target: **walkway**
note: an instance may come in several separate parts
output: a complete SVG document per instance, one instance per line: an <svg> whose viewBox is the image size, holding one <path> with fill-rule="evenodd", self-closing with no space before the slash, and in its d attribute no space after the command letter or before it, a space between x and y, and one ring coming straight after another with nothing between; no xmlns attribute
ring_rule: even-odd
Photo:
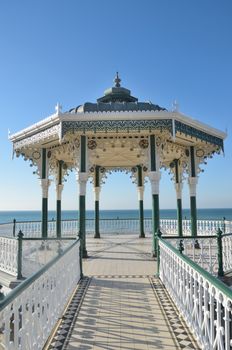
<svg viewBox="0 0 232 350"><path fill-rule="evenodd" d="M156 270L156 262L150 258L151 238L139 239L133 235L123 235L111 236L105 235L99 240L87 237L87 249L90 257L84 261L84 275L87 276L76 293L64 316L48 349L65 349L70 350L79 349L84 350L145 349L198 349L183 322L178 317L175 309L158 279L154 277Z"/></svg>

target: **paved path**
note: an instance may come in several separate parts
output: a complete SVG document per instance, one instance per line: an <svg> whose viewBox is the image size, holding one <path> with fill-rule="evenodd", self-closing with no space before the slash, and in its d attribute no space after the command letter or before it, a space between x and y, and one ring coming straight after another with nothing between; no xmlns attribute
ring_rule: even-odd
<svg viewBox="0 0 232 350"><path fill-rule="evenodd" d="M89 276L85 285L85 290L81 303L78 295L68 311L64 324L66 328L72 317L74 321L67 336L63 346L59 347L59 342L53 341L53 345L49 349L113 350L120 349L128 350L133 349L197 349L197 346L191 338L184 324L180 321L176 311L158 279L154 277L156 270L156 262L151 259L151 238L139 239L133 235L105 236L98 240L87 237L87 247L89 258L84 261L83 267L85 276ZM58 330L56 339L62 342L64 332L62 328ZM78 312L73 316L74 310L78 308Z"/></svg>
<svg viewBox="0 0 232 350"><path fill-rule="evenodd" d="M87 249L90 257L85 260L83 268L84 274L88 276L100 276L135 275L146 275L153 276L156 272L156 262L151 257L151 238L140 239L133 235L122 235L113 236L103 235L101 239L87 238Z"/></svg>

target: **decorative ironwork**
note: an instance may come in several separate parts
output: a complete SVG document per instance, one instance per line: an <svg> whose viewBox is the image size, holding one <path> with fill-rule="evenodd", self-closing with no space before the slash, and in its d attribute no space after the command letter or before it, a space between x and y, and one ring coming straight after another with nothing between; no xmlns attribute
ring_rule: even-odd
<svg viewBox="0 0 232 350"><path fill-rule="evenodd" d="M21 149L19 148L25 147L32 144L38 144L42 141L48 138L51 138L56 137L59 135L60 131L60 124L58 124L44 130L36 133L19 141L14 142L14 150Z"/></svg>
<svg viewBox="0 0 232 350"><path fill-rule="evenodd" d="M148 148L149 144L148 140L146 139L142 139L141 141L140 139L139 146L143 149L144 149Z"/></svg>
<svg viewBox="0 0 232 350"><path fill-rule="evenodd" d="M160 278L180 312L198 340L201 347L205 349L230 349L231 345L231 304L232 306L231 290L222 283L192 262L189 258L181 256L178 251L167 244L164 239L159 241L160 253Z"/></svg>
<svg viewBox="0 0 232 350"><path fill-rule="evenodd" d="M97 145L97 142L94 140L89 140L88 143L88 148L92 150L96 149Z"/></svg>
<svg viewBox="0 0 232 350"><path fill-rule="evenodd" d="M197 228L198 236L207 235L215 235L219 227L222 228L224 233L228 233L232 232L232 221L224 220L197 220ZM26 222L16 222L15 232L20 230L24 233L24 237L41 237L41 221L36 221L30 222L24 221ZM100 221L105 228L105 232L112 232L117 222L127 223L128 228L130 228L131 232L140 232L135 227L139 226L138 220L125 218L126 219L100 219ZM178 229L178 221L175 219L160 219L160 225L162 232L166 235L171 235L176 236ZM76 234L76 229L78 226L78 220L62 220L62 237L66 236L70 237ZM12 237L13 231L13 223L7 224L0 224L0 236ZM191 220L183 220L183 236L191 236ZM56 223L54 220L48 222L48 237L56 237ZM146 232L152 232L152 218L146 218ZM90 224L93 220L86 219L87 232L93 232L94 228L94 224ZM232 256L231 258L231 266L232 264ZM107 170L103 168L105 172ZM129 169L127 169L127 170L129 174ZM108 227L109 231L106 231Z"/></svg>
<svg viewBox="0 0 232 350"><path fill-rule="evenodd" d="M36 160L40 159L41 155L40 152L36 151L35 150L32 154L32 157Z"/></svg>
<svg viewBox="0 0 232 350"><path fill-rule="evenodd" d="M80 244L77 240L72 246L68 247L65 251L59 258L55 259L45 268L38 271L36 277L32 276L27 281L27 285L14 291L14 298L8 300L5 297L5 304L0 313L0 325L1 329L0 348L3 349L31 349L35 348L35 343L38 350L43 348L50 334L60 317L67 302L75 289L80 278L81 273L79 251Z"/></svg>
<svg viewBox="0 0 232 350"><path fill-rule="evenodd" d="M62 121L62 138L69 131L76 131L85 132L90 131L94 132L99 131L105 132L109 131L113 132L126 131L136 131L140 132L140 130L154 130L152 129L168 130L171 134L172 130L172 119L164 119L160 120L111 120L89 121Z"/></svg>
<svg viewBox="0 0 232 350"><path fill-rule="evenodd" d="M181 133L191 136L206 142L212 144L216 145L223 149L223 139L217 137L197 129L191 126L185 124L179 121L175 120L175 130L180 132Z"/></svg>
<svg viewBox="0 0 232 350"><path fill-rule="evenodd" d="M17 261L18 247L18 243L16 239L5 237L0 237L0 247L1 251L0 260L0 267L1 271L3 271L14 276L17 276Z"/></svg>
<svg viewBox="0 0 232 350"><path fill-rule="evenodd" d="M206 154L205 153L203 149L197 149L196 152L196 156L198 157L202 157Z"/></svg>

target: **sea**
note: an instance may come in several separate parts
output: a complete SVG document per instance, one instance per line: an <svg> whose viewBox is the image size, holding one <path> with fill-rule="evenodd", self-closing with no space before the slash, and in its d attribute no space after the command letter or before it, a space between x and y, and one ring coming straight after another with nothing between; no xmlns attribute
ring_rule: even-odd
<svg viewBox="0 0 232 350"><path fill-rule="evenodd" d="M0 223L7 223L12 222L15 218L17 222L18 221L41 221L41 211L0 211ZM213 220L221 220L224 218L227 220L232 220L232 208L210 208L205 209L197 209L197 215L198 219ZM139 214L138 210L100 210L100 219L129 219L138 218ZM160 219L176 219L176 209L160 209ZM62 220L77 219L78 217L78 210L62 210ZM94 210L86 210L86 219L94 219ZM190 219L190 209L183 209L183 219ZM49 211L48 216L48 220L55 220L56 216L56 211ZM147 209L144 212L144 218L151 218L152 214L151 210Z"/></svg>

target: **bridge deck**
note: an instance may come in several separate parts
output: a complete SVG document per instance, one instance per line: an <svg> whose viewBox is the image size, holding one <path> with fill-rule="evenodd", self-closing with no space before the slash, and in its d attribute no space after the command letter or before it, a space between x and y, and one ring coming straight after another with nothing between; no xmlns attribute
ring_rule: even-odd
<svg viewBox="0 0 232 350"><path fill-rule="evenodd" d="M156 270L156 262L150 258L151 244L151 238L139 239L134 235L119 235L111 236L105 235L99 240L88 237L87 242L88 253L90 257L84 261L84 275L90 277L85 279L84 285L79 288L64 316L48 349L55 349L107 350L122 349L128 350L133 349L198 349L183 321L179 319L176 310L158 279L154 277Z"/></svg>

